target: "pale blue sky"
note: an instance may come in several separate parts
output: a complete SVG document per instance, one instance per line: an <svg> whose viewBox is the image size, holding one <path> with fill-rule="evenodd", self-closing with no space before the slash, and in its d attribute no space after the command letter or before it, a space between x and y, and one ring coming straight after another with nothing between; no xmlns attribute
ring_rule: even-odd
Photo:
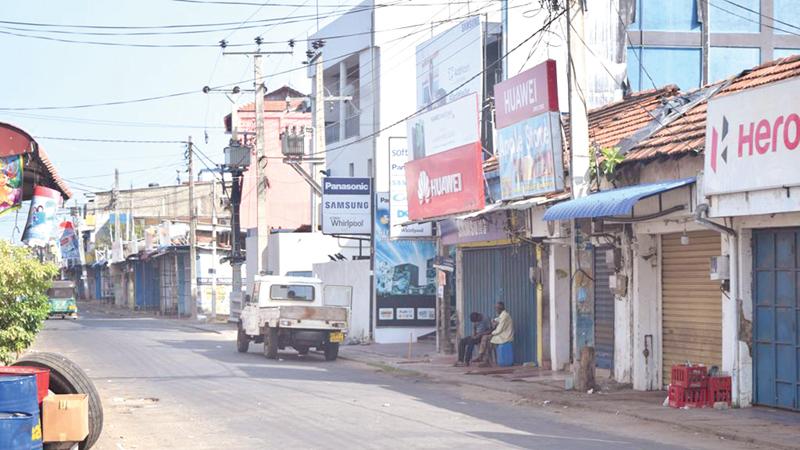
<svg viewBox="0 0 800 450"><path fill-rule="evenodd" d="M230 42L250 44L259 33L268 41L287 41L291 38L303 38L316 30L315 20L308 19L298 23L199 34L146 36L90 36L23 31L34 26L0 23L0 49L4 62L0 75L0 107L63 106L133 99L189 91L198 93L169 99L125 105L80 109L8 112L0 110L0 121L13 124L36 136L152 140L186 140L189 135L209 157L219 162L228 139L222 131L222 119L232 107L223 94L204 95L201 90L204 85L221 85L252 78L251 59L243 56L221 56L221 48L132 48L56 42L9 35L4 33L35 34L75 40L159 44L215 44L224 37ZM231 22L239 23L252 16L252 20L282 18L288 15L315 14L314 0L275 0L270 3L307 4L302 8L273 6L199 4L170 0L66 1L29 0L24 2L4 2L0 21L87 25L142 26ZM69 181L78 202L83 203L85 189L112 187L114 167L121 169L121 187L145 186L149 183L174 184L177 170L183 168L184 145L178 144L153 145L56 141L38 139L55 163L60 175ZM265 74L300 67L305 57L305 43L297 43L295 54L270 57L264 60ZM310 91L304 69L267 80L268 89L272 89L288 83L304 92ZM332 1L320 1L320 14L330 14L334 5L345 4L339 11L346 11L355 1L346 0ZM14 220L14 213L0 217L0 238L10 238ZM286 44L269 44L261 49L287 50ZM249 92L240 99L241 103L253 100ZM255 44L235 50L255 50ZM20 212L20 229L24 224L24 215ZM96 29L102 33L117 30ZM141 126L142 122L159 126ZM253 85L241 84L248 90Z"/></svg>

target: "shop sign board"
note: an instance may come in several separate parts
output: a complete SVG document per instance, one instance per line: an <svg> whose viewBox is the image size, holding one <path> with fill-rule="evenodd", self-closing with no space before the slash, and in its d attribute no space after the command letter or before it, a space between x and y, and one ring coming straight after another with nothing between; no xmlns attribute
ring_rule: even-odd
<svg viewBox="0 0 800 450"><path fill-rule="evenodd" d="M558 104L555 60L548 60L528 70L497 85L495 89L497 139L496 144L501 182L501 198L505 201L559 191L564 189L563 158L559 108Z"/></svg>
<svg viewBox="0 0 800 450"><path fill-rule="evenodd" d="M430 156L480 140L479 123L479 107L477 94L469 94L457 100L426 112L421 113L407 120L407 132L410 137L411 149L411 159L419 159Z"/></svg>
<svg viewBox="0 0 800 450"><path fill-rule="evenodd" d="M322 213L323 227L323 234L359 235L364 234L371 235L372 197L371 178L340 178L328 177L323 179Z"/></svg>
<svg viewBox="0 0 800 450"><path fill-rule="evenodd" d="M473 218L461 219L457 218L440 221L439 226L443 245L452 245L468 243L501 240L508 238L506 213L503 210L498 212L490 213Z"/></svg>
<svg viewBox="0 0 800 450"><path fill-rule="evenodd" d="M407 184L409 216L411 220L421 220L439 217L446 215L482 209L485 204L483 175L480 142L476 142L421 159L408 162L405 167Z"/></svg>
<svg viewBox="0 0 800 450"><path fill-rule="evenodd" d="M498 129L507 127L513 124L546 112L559 112L556 64L554 60L548 60L516 76L497 84L495 88L495 124Z"/></svg>
<svg viewBox="0 0 800 450"><path fill-rule="evenodd" d="M501 194L502 200L510 200L564 190L564 176L559 112L546 112L497 130L497 147L499 163Z"/></svg>
<svg viewBox="0 0 800 450"><path fill-rule="evenodd" d="M800 185L798 170L800 166L800 78L793 79L714 98L709 101L706 125L705 160L703 187L705 195L737 193L787 187Z"/></svg>
<svg viewBox="0 0 800 450"><path fill-rule="evenodd" d="M469 94L483 92L483 69L483 29L479 15L468 18L446 31L418 45L416 49L416 78L417 108L434 108Z"/></svg>
<svg viewBox="0 0 800 450"><path fill-rule="evenodd" d="M390 185L389 191L390 199L390 238L415 238L432 236L432 223L426 223L407 225L399 225L409 221L405 168L405 164L410 160L406 137L391 137L389 141Z"/></svg>
<svg viewBox="0 0 800 450"><path fill-rule="evenodd" d="M389 193L377 193L376 198L375 231L375 279L377 318L376 325L380 327L389 326L405 326L426 327L435 325L436 283L436 271L434 264L436 257L436 245L433 239L390 239L389 208Z"/></svg>

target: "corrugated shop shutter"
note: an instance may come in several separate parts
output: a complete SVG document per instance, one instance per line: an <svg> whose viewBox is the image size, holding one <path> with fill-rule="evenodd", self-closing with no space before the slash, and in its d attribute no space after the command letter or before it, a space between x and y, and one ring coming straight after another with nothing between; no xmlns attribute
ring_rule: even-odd
<svg viewBox="0 0 800 450"><path fill-rule="evenodd" d="M463 286L464 310L461 315L462 323L466 325L466 330L471 331L469 323L469 314L474 311L479 312L492 318L496 316L494 306L496 301L503 301L513 320L514 330L514 363L531 362L537 361L536 348L537 339L536 300L535 285L529 280L530 268L535 266L534 249L529 245L508 246L473 249L464 249L463 254Z"/></svg>
<svg viewBox="0 0 800 450"><path fill-rule="evenodd" d="M597 247L594 253L595 327L595 340L596 366L600 368L611 369L613 364L614 338L614 304L615 298L609 287L609 277L614 273L612 267L606 263L606 251L610 248L604 247Z"/></svg>
<svg viewBox="0 0 800 450"><path fill-rule="evenodd" d="M693 364L721 365L722 353L722 311L720 287L719 281L710 280L710 258L721 254L721 239L718 233L711 231L688 232L689 245L681 245L681 233L662 235L662 281L663 385L670 384L672 365L689 361Z"/></svg>

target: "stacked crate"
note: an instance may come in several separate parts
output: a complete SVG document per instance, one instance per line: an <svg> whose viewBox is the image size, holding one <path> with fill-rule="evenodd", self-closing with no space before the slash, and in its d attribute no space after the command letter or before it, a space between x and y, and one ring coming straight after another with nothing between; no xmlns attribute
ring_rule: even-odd
<svg viewBox="0 0 800 450"><path fill-rule="evenodd" d="M707 366L678 364L672 367L671 374L672 379L668 392L669 406L676 408L692 408L711 407L718 402L723 402L730 405L732 400L731 389L731 376L708 376Z"/></svg>

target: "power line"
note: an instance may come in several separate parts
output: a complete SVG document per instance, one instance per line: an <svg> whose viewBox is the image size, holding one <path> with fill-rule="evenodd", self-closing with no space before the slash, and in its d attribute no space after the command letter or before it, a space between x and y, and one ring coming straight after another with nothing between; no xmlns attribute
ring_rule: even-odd
<svg viewBox="0 0 800 450"><path fill-rule="evenodd" d="M68 141L87 142L119 143L144 144L186 144L186 141L178 140L147 140L125 139L109 139L95 138L73 137L36 136L34 136L35 139L48 140Z"/></svg>
<svg viewBox="0 0 800 450"><path fill-rule="evenodd" d="M730 0L722 0L729 4L758 15L762 17L786 26L800 30L800 27L778 19L762 13L760 11L754 10L744 5L739 4ZM782 29L778 31L783 31Z"/></svg>
<svg viewBox="0 0 800 450"><path fill-rule="evenodd" d="M425 112L429 107L434 105L460 89L478 77L484 74L488 69L492 69L509 55L531 40L537 35L545 30L567 11L563 10L549 20L540 28L525 39L492 62L488 66L460 84L409 115L365 136L360 137L353 141L348 142L349 146L372 138L393 127L401 124L421 113ZM310 156L317 155L334 151L342 151L343 147L328 149L322 152L316 152L309 155Z"/></svg>
<svg viewBox="0 0 800 450"><path fill-rule="evenodd" d="M709 1L709 5L713 6L713 7L732 15L756 24L763 25L770 29L782 32L796 36L800 36L800 33L787 30L780 28L764 23L759 20L755 20L750 17L735 13ZM776 20L762 14L757 12L760 16L774 20ZM742 5L734 4L745 9ZM793 25L789 25L789 26L797 28L797 27Z"/></svg>
<svg viewBox="0 0 800 450"><path fill-rule="evenodd" d="M72 105L66 106L46 106L24 107L0 107L0 111L16 111L49 110L79 109L130 104L160 100L201 93L199 90L192 90L162 95L126 100L113 101L97 103ZM215 86L210 89L217 90L232 87L236 85L255 81L251 78L246 80ZM293 68L271 74L272 77L280 75L286 74L300 70L307 70L306 64ZM350 56L360 54L362 50L357 50L340 55L331 58L331 60L343 60ZM409 37L427 30L422 29L386 42L387 44L408 38ZM443 23L459 19L440 20L439 23Z"/></svg>
<svg viewBox="0 0 800 450"><path fill-rule="evenodd" d="M48 120L89 125L117 126L121 127L164 128L197 129L223 129L226 127L220 126L211 126L184 124L163 123L149 122L121 121L94 119L74 117L34 114L19 112L5 112L4 114L18 117L42 120Z"/></svg>

